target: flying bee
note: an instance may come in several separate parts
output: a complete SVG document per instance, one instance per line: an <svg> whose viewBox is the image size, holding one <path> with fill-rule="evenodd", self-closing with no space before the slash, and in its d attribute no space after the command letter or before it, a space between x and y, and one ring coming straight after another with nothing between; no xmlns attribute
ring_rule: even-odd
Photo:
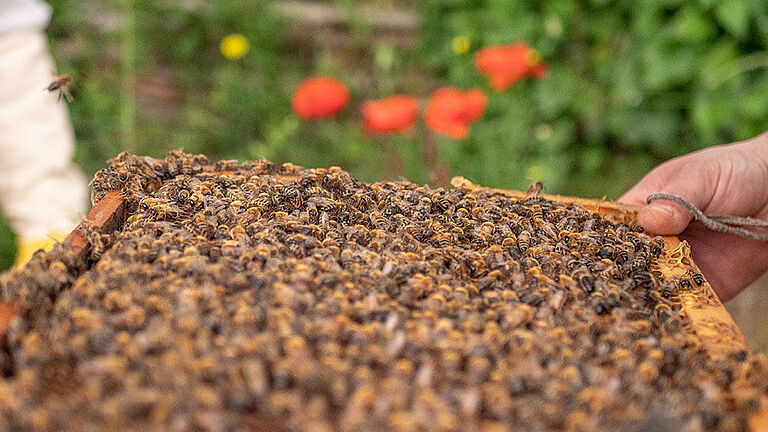
<svg viewBox="0 0 768 432"><path fill-rule="evenodd" d="M72 103L73 99L68 87L72 84L72 78L68 75L56 75L54 79L44 90L51 92L59 91L57 101L62 99L62 94L68 103Z"/></svg>

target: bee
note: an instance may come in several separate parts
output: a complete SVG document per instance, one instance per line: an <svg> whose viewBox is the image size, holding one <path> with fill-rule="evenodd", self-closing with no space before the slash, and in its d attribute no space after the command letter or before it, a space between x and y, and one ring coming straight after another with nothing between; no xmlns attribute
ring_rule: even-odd
<svg viewBox="0 0 768 432"><path fill-rule="evenodd" d="M504 239L502 242L502 248L507 251L510 251L517 247L517 238L515 234L511 232Z"/></svg>
<svg viewBox="0 0 768 432"><path fill-rule="evenodd" d="M53 80L44 90L49 92L53 92L58 91L58 100L62 100L61 99L63 95L68 103L72 103L74 99L71 94L69 90L72 80L71 76L63 74L64 75L56 75Z"/></svg>
<svg viewBox="0 0 768 432"><path fill-rule="evenodd" d="M257 199L251 202L249 206L255 207L256 208L263 212L264 211L270 209L272 205L272 201L267 193L260 193Z"/></svg>
<svg viewBox="0 0 768 432"><path fill-rule="evenodd" d="M434 194L431 198L433 207L435 211L439 212L443 212L449 210L453 204L451 200L447 196L438 194Z"/></svg>
<svg viewBox="0 0 768 432"><path fill-rule="evenodd" d="M318 186L312 186L304 189L304 194L310 196L330 197L331 195L329 191L328 193L328 190Z"/></svg>
<svg viewBox="0 0 768 432"><path fill-rule="evenodd" d="M632 272L639 272L648 270L649 265L649 261L645 256L639 255L627 263L625 267Z"/></svg>
<svg viewBox="0 0 768 432"><path fill-rule="evenodd" d="M654 286L655 282L653 275L651 273L642 271L644 272L633 272L631 277L632 281L637 288L644 290L650 290Z"/></svg>
<svg viewBox="0 0 768 432"><path fill-rule="evenodd" d="M598 292L592 292L590 295L590 300L592 308L595 313L599 315L604 315L610 313L611 309L611 304L607 298L602 294Z"/></svg>
<svg viewBox="0 0 768 432"><path fill-rule="evenodd" d="M480 221L484 221L487 220L487 216L484 208L480 206L474 206L471 211L470 214L474 220Z"/></svg>
<svg viewBox="0 0 768 432"><path fill-rule="evenodd" d="M660 256L663 251L665 244L663 237L654 237L648 245L650 254L654 257Z"/></svg>
<svg viewBox="0 0 768 432"><path fill-rule="evenodd" d="M231 160L221 160L217 161L214 165L214 171L220 172L237 171L238 167L238 161L233 159ZM225 185L227 181L224 177L219 177L219 180L224 182ZM182 158L179 158L176 165L178 167L180 163ZM176 169L180 171L179 168Z"/></svg>
<svg viewBox="0 0 768 432"><path fill-rule="evenodd" d="M350 199L352 205L362 210L366 209L373 206L374 202L366 193L362 192L355 192Z"/></svg>
<svg viewBox="0 0 768 432"><path fill-rule="evenodd" d="M667 299L671 297L677 290L677 286L674 282L670 281L665 281L662 285L659 290L659 295L660 293L661 297Z"/></svg>
<svg viewBox="0 0 768 432"><path fill-rule="evenodd" d="M319 213L317 207L314 203L309 203L307 206L307 212L308 216L311 221L315 222L319 219L318 218Z"/></svg>
<svg viewBox="0 0 768 432"><path fill-rule="evenodd" d="M361 245L367 244L370 240L371 234L367 227L363 225L358 224L353 227L352 228L347 236L347 240L357 243Z"/></svg>
<svg viewBox="0 0 768 432"><path fill-rule="evenodd" d="M521 231L517 237L517 248L521 253L525 253L529 248L531 244L531 237L529 231Z"/></svg>
<svg viewBox="0 0 768 432"><path fill-rule="evenodd" d="M676 332L679 328L681 324L677 315L668 304L662 302L653 307L653 320L667 332Z"/></svg>
<svg viewBox="0 0 768 432"><path fill-rule="evenodd" d="M690 277L697 286L701 286L705 283L705 279L701 273L691 269L689 272Z"/></svg>
<svg viewBox="0 0 768 432"><path fill-rule="evenodd" d="M558 239L558 233L554 230L554 225L541 219L534 219L534 223L541 232L545 235L551 239Z"/></svg>
<svg viewBox="0 0 768 432"><path fill-rule="evenodd" d="M630 258L631 251L626 248L622 247L618 247L614 249L615 255L613 259L616 264L620 265L624 265Z"/></svg>
<svg viewBox="0 0 768 432"><path fill-rule="evenodd" d="M530 219L532 219L534 223L534 226L537 222L537 220L541 220L543 223L543 211L542 206L538 204L535 204L530 207Z"/></svg>
<svg viewBox="0 0 768 432"><path fill-rule="evenodd" d="M533 182L526 193L527 197L533 197L538 196L540 192L544 189L544 186L542 182L538 181L534 182Z"/></svg>
<svg viewBox="0 0 768 432"><path fill-rule="evenodd" d="M497 304L501 301L501 298L498 292L494 291L485 291L483 294L483 300L485 304L489 306L493 306Z"/></svg>
<svg viewBox="0 0 768 432"><path fill-rule="evenodd" d="M612 259L614 256L614 247L610 245L605 245L600 248L596 255L601 258L604 259Z"/></svg>
<svg viewBox="0 0 768 432"><path fill-rule="evenodd" d="M436 234L436 235L432 237L432 241L437 247L444 248L448 248L452 242L452 239L450 235L445 233L440 233L442 234Z"/></svg>
<svg viewBox="0 0 768 432"><path fill-rule="evenodd" d="M637 367L637 375L645 382L649 382L654 381L658 377L659 373L658 367L654 364L650 362L646 361L641 363Z"/></svg>

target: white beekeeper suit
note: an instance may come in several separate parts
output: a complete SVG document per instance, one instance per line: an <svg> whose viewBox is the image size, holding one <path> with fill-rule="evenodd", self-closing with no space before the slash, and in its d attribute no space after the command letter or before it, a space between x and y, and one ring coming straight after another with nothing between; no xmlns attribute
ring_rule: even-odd
<svg viewBox="0 0 768 432"><path fill-rule="evenodd" d="M85 210L87 188L84 176L73 163L74 138L65 103L57 101L57 94L43 91L53 79L55 69L48 51L46 38L43 32L51 17L51 7L39 0L0 0L0 206L17 236L18 249L17 263L24 263L34 251L53 243L52 237L60 240L75 227Z"/></svg>

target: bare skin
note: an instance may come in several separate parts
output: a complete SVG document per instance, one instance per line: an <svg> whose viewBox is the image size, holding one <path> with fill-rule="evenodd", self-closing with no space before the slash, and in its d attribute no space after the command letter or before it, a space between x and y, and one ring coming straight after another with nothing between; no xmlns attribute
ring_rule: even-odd
<svg viewBox="0 0 768 432"><path fill-rule="evenodd" d="M670 160L656 167L618 200L628 204L645 205L638 214L638 223L651 233L677 235L691 244L692 257L722 300L730 299L768 270L768 242L747 239L733 235L709 230L698 222L691 223L693 217L684 207L669 201L656 201L646 206L646 196L655 192L666 192L680 196L708 215L723 215L746 216L768 221L768 132L753 139L728 145L712 147Z"/></svg>

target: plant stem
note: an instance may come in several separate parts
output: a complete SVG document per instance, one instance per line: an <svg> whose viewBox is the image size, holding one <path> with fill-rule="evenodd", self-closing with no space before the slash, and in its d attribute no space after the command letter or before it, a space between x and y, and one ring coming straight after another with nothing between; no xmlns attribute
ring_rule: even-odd
<svg viewBox="0 0 768 432"><path fill-rule="evenodd" d="M136 153L136 73L137 51L137 28L136 21L135 0L119 0L120 5L124 19L124 23L121 38L120 88L120 100L119 123L120 136L124 150Z"/></svg>
<svg viewBox="0 0 768 432"><path fill-rule="evenodd" d="M751 71L768 66L768 52L763 51L745 56L739 59L734 63L726 65L714 73L708 83L708 88L710 92L715 90L731 79L743 73Z"/></svg>

